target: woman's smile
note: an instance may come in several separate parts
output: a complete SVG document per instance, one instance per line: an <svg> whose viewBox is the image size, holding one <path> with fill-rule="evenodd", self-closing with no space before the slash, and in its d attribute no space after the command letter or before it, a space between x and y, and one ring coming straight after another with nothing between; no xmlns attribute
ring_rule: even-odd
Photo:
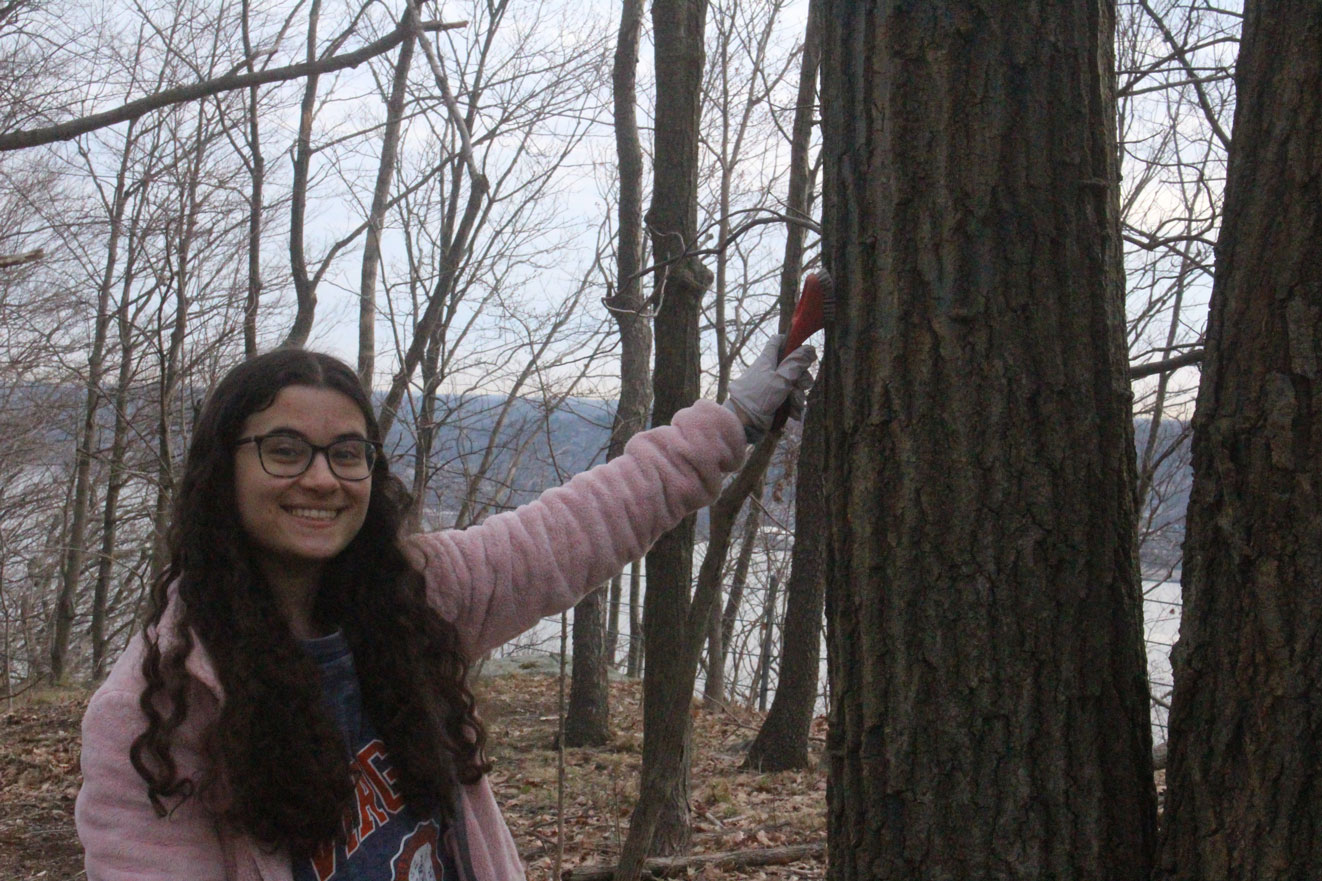
<svg viewBox="0 0 1322 881"><path fill-rule="evenodd" d="M324 509L308 507L286 507L285 510L297 517L316 521L327 522L334 520L342 509Z"/></svg>

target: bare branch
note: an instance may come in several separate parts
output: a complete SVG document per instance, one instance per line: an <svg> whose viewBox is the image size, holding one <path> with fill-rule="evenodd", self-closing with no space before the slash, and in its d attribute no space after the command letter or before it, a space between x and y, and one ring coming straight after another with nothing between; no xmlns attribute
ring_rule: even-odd
<svg viewBox="0 0 1322 881"><path fill-rule="evenodd" d="M731 212L731 216L746 213L760 213L768 216L748 220L732 230L725 238L708 248L695 248L691 246L684 249L677 255L644 268L635 273L630 280L641 277L689 258L716 255L728 248L744 235L753 229L765 225L782 223L803 228L821 234L821 226L809 217L800 217L766 208L751 208ZM699 240L703 237L705 230L699 233Z"/></svg>
<svg viewBox="0 0 1322 881"><path fill-rule="evenodd" d="M1159 361L1131 366L1129 370L1130 380L1138 379L1157 374L1170 372L1180 368L1201 363L1204 357L1204 349L1198 348L1175 357Z"/></svg>
<svg viewBox="0 0 1322 881"><path fill-rule="evenodd" d="M1141 8L1148 14L1159 29L1186 73L1195 91L1198 103L1210 127L1220 142L1223 149L1229 149L1230 137L1221 125L1203 87L1201 79L1193 67L1186 52L1159 14L1152 8L1148 0L1139 0Z"/></svg>
<svg viewBox="0 0 1322 881"><path fill-rule="evenodd" d="M216 95L225 92L353 68L396 47L414 31L410 19L406 18L389 34L356 50L320 60L244 74L233 73L196 83L163 90L108 111L78 118L52 126L18 131L0 135L0 152L18 150L72 139L95 130L138 118L147 113L173 105ZM455 29L467 26L466 22L426 22L418 25L418 30L426 32Z"/></svg>
<svg viewBox="0 0 1322 881"><path fill-rule="evenodd" d="M38 261L44 258L44 250L39 248L20 254L12 254L8 255L0 254L0 268L8 268Z"/></svg>

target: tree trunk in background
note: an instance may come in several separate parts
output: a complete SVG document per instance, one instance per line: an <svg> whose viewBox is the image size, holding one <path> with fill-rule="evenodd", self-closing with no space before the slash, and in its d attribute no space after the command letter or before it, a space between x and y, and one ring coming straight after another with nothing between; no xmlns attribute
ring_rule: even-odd
<svg viewBox="0 0 1322 881"><path fill-rule="evenodd" d="M616 665L619 639L619 622L622 603L623 570L612 578L609 585L607 604L607 622L605 654L608 668Z"/></svg>
<svg viewBox="0 0 1322 881"><path fill-rule="evenodd" d="M738 615L746 585L753 552L756 546L761 524L761 506L751 506L746 516L739 554L736 560L726 604L721 621L721 642L725 656L729 658L731 648L733 644L734 626ZM752 494L754 498L761 500L763 496L763 486L758 486ZM735 656L734 660L737 682L737 671L741 656Z"/></svg>
<svg viewBox="0 0 1322 881"><path fill-rule="evenodd" d="M760 655L757 670L754 679L757 696L757 707L760 712L765 712L767 708L770 669L774 636L775 615L779 584L779 577L774 574L770 577L764 600L763 618L760 630Z"/></svg>
<svg viewBox="0 0 1322 881"><path fill-rule="evenodd" d="M648 659L643 688L644 742L639 801L633 813L616 878L634 881L647 854L669 855L685 850L689 845L688 772L691 741L690 691L685 690L681 666L685 663L695 517L689 516L655 544L646 556L648 581L644 599L644 628ZM654 257L659 265L683 253L696 239L698 130L704 57L705 0L655 0L652 9L655 47L656 101L653 202L647 218ZM711 273L695 258L684 258L657 269L653 426L668 424L675 412L695 401L700 393L699 317L702 295L711 282Z"/></svg>
<svg viewBox="0 0 1322 881"><path fill-rule="evenodd" d="M254 85L248 89L246 107L247 111L245 139L251 156L244 159L248 169L251 183L248 201L248 284L244 307L243 332L245 358L254 358L257 353L257 319L260 306L261 282L261 263L262 215L264 203L265 160L261 148L259 116L259 88ZM244 48L245 65L249 74L255 74L257 55L254 51L251 36L251 0L242 0L241 34Z"/></svg>
<svg viewBox="0 0 1322 881"><path fill-rule="evenodd" d="M305 246L305 222L312 150L311 133L317 102L319 75L314 73L306 78L300 112L299 126L292 157L293 175L290 214L290 244L291 275L296 293L296 314L283 346L303 346L308 339L315 315L316 301L316 285L308 270ZM320 0L312 0L308 15L308 29L306 59L309 63L317 58Z"/></svg>
<svg viewBox="0 0 1322 881"><path fill-rule="evenodd" d="M390 93L387 99L387 113L371 207L369 212L360 274L359 333L357 367L359 378L365 390L371 393L375 370L375 327L377 318L376 287L381 255L381 238L391 186L393 181L405 103L407 81L417 37L412 34L402 42L394 68Z"/></svg>
<svg viewBox="0 0 1322 881"><path fill-rule="evenodd" d="M119 303L115 313L120 345L120 358L113 405L114 425L109 465L109 474L103 507L102 538L94 590L91 628L92 644L92 682L97 683L104 677L109 659L107 655L107 622L110 587L113 578L119 519L119 496L129 477L125 465L130 427L130 400L129 389L133 376L134 339L129 307L134 269L138 220L136 216L128 233L127 256Z"/></svg>
<svg viewBox="0 0 1322 881"><path fill-rule="evenodd" d="M644 643L641 613L641 588L642 560L635 560L630 567L629 612L630 620L630 632L626 663L626 675L635 678L641 675L644 652Z"/></svg>
<svg viewBox="0 0 1322 881"><path fill-rule="evenodd" d="M745 767L773 771L808 767L808 738L819 678L821 625L824 599L823 541L826 533L821 478L823 435L822 393L820 384L812 393L813 407L805 417L796 478L795 515L795 537L790 575L786 587L787 598L780 669L776 692L770 711L749 750ZM788 205L791 212L807 218L811 201L810 146L816 100L816 81L821 49L821 0L812 0L809 7L792 137ZM781 283L782 315L786 300L793 301L802 269L804 227L789 225Z"/></svg>
<svg viewBox="0 0 1322 881"><path fill-rule="evenodd" d="M798 467L795 503L795 537L790 573L786 588L786 611L782 634L781 662L776 692L769 712L749 750L744 766L752 770L777 771L809 767L808 741L819 678L821 630L825 590L824 545L826 535L825 504L821 481L824 432L823 397L820 384L811 392L811 404L807 410Z"/></svg>
<svg viewBox="0 0 1322 881"><path fill-rule="evenodd" d="M614 61L613 78L615 133L620 182L617 252L617 289L610 303L621 337L621 392L613 423L607 460L619 457L629 439L645 427L652 398L649 383L652 335L644 307L641 279L637 277L642 262L642 183L643 163L636 116L636 71L643 10L642 0L624 0ZM608 652L605 637L606 585L581 600L575 608L573 635L573 678L565 731L567 746L603 745L610 739L608 669L614 650L613 641Z"/></svg>
<svg viewBox="0 0 1322 881"><path fill-rule="evenodd" d="M837 278L838 307L825 358L828 624L831 685L828 820L831 879L1144 879L1151 868L1155 839L1155 795L1134 532L1134 450L1125 344L1114 130L1113 2L939 0L921 4L828 0L823 18L824 262Z"/></svg>
<svg viewBox="0 0 1322 881"><path fill-rule="evenodd" d="M174 439L179 438L187 448L187 433L180 424L174 422L180 415L175 409L175 397L181 391L196 392L186 386L185 343L189 332L190 288L194 283L193 251L197 245L197 233L205 205L199 193L203 170L209 158L207 151L214 140L209 120L200 117L196 120L186 179L179 182L179 207L172 233L167 233L167 250L173 270L169 276L170 294L174 304L168 343L164 342L165 326L158 323L156 345L160 367L158 380L157 465L156 505L153 515L154 537L150 571L152 582L163 572L169 561L167 538L176 484L174 456ZM164 321L163 310L157 316Z"/></svg>
<svg viewBox="0 0 1322 881"><path fill-rule="evenodd" d="M571 747L601 746L610 741L608 667L605 640L605 589L608 583L582 599L575 607L572 631L572 675L569 702L564 725L565 745Z"/></svg>
<svg viewBox="0 0 1322 881"><path fill-rule="evenodd" d="M726 702L725 692L724 671L726 655L726 647L722 637L722 607L719 601L712 603L707 622L707 641L706 670L703 689L703 698L704 706L712 704L722 705Z"/></svg>
<svg viewBox="0 0 1322 881"><path fill-rule="evenodd" d="M1170 717L1169 784L1158 878L1264 881L1322 877L1322 651L1322 516L1322 402L1316 395L1322 373L1322 126L1322 8L1315 0L1247 1L1237 74L1238 98L1202 378L1194 421L1192 485L1185 556L1180 640L1172 657L1176 684Z"/></svg>
<svg viewBox="0 0 1322 881"><path fill-rule="evenodd" d="M55 604L49 653L51 679L57 683L64 681L66 673L65 665L75 612L75 598L84 560L87 525L91 500L91 467L95 444L99 435L97 412L103 399L102 380L106 347L110 321L110 293L114 282L126 202L126 182L135 140L136 123L130 123L127 129L113 197L110 204L109 233L106 249L106 260L98 288L92 345L89 352L84 388L83 420L76 434L74 485L69 533L62 556L60 587Z"/></svg>
<svg viewBox="0 0 1322 881"><path fill-rule="evenodd" d="M426 507L427 490L431 477L431 465L432 451L437 431L436 408L436 392L441 382L440 353L442 342L443 330L432 334L420 366L420 376L422 390L413 427L415 439L413 476L411 490L413 509L411 515L414 527L422 528L422 515Z"/></svg>

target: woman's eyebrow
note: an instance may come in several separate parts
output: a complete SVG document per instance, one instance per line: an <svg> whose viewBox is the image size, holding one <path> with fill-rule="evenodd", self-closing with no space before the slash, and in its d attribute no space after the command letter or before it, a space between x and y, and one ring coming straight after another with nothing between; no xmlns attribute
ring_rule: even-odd
<svg viewBox="0 0 1322 881"><path fill-rule="evenodd" d="M295 428L287 426L276 426L263 433L263 436L289 436L308 440L308 436L303 432ZM331 442L336 442L344 440L368 440L367 436L363 433L355 430L336 435Z"/></svg>

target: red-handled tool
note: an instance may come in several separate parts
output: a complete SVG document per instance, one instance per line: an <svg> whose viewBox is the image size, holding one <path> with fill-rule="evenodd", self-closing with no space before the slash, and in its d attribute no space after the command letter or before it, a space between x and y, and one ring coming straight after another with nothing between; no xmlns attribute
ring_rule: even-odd
<svg viewBox="0 0 1322 881"><path fill-rule="evenodd" d="M811 273L805 276L803 287L792 320L785 344L780 354L782 360L801 345L811 335L824 327L827 312L833 304L833 283L829 275L824 270L821 274ZM776 412L771 427L773 431L782 428L789 416L791 403L787 400Z"/></svg>

